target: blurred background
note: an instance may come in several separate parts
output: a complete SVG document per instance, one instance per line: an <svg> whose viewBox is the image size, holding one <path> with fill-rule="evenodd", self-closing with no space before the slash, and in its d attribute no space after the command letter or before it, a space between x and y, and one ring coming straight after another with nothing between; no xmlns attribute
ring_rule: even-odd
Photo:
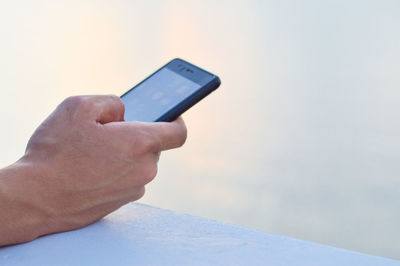
<svg viewBox="0 0 400 266"><path fill-rule="evenodd" d="M184 115L189 132L188 141L182 149L162 153L158 177L147 188L147 193L140 202L164 208L357 251L400 259L400 76L400 2L396 0L367 1L355 0L314 1L310 0L256 1L117 1L49 1L0 1L0 69L1 111L0 166L11 164L23 154L27 141L34 130L66 96L81 94L121 94L171 59L181 57L219 75L222 81L221 87Z"/></svg>

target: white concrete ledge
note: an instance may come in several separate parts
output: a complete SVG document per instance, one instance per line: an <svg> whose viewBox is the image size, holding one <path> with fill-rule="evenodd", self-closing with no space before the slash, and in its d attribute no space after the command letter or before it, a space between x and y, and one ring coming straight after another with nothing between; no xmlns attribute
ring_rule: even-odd
<svg viewBox="0 0 400 266"><path fill-rule="evenodd" d="M0 249L0 265L4 266L13 265L140 265L271 265L275 266L284 265L305 265L309 266L318 265L330 265L334 266L357 265L367 266L372 265L395 265L400 266L400 261L396 261L335 248L232 225L222 223L202 218L181 214L136 203L131 203L111 214L101 221L79 230L46 236L29 243L7 247Z"/></svg>

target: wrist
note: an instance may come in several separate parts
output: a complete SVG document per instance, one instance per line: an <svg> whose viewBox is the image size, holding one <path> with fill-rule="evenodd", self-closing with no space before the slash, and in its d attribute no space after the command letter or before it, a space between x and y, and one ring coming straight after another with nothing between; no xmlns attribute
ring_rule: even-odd
<svg viewBox="0 0 400 266"><path fill-rule="evenodd" d="M41 178L38 174L38 169L23 160L20 160L12 165L0 170L0 237L0 246L21 243L30 241L46 233L45 231L47 218L45 210L40 201L40 182L36 181Z"/></svg>

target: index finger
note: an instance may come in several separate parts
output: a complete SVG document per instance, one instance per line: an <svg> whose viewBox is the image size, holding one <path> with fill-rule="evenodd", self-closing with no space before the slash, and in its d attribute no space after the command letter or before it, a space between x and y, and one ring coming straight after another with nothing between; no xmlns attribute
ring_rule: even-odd
<svg viewBox="0 0 400 266"><path fill-rule="evenodd" d="M172 122L140 122L136 121L130 122L113 122L105 125L105 127L109 129L113 132L115 139L123 140L134 144L134 147L140 147L137 145L140 141L140 146L147 151L158 152L179 147L183 145L187 136L187 130L183 119L179 118Z"/></svg>
<svg viewBox="0 0 400 266"><path fill-rule="evenodd" d="M118 96L114 95L85 95L83 96L71 96L64 100L60 107L61 108L66 106L65 110L72 110L77 113L84 116L89 119L104 124L117 121L122 121L124 117L124 104Z"/></svg>

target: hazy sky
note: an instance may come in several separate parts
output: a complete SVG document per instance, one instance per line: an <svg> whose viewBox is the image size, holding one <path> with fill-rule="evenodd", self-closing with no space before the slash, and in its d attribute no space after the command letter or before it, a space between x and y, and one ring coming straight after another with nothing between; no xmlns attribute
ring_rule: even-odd
<svg viewBox="0 0 400 266"><path fill-rule="evenodd" d="M78 94L121 94L172 58L181 57L218 74L223 82L221 88L184 115L189 131L189 138L184 148L162 154L159 176L147 189L147 193L141 202L179 211L354 250L400 259L400 177L400 1L390 1L120 1L0 1L0 81L2 96L0 107L2 123L0 165L5 166L22 156L27 141L35 128L66 96Z"/></svg>

